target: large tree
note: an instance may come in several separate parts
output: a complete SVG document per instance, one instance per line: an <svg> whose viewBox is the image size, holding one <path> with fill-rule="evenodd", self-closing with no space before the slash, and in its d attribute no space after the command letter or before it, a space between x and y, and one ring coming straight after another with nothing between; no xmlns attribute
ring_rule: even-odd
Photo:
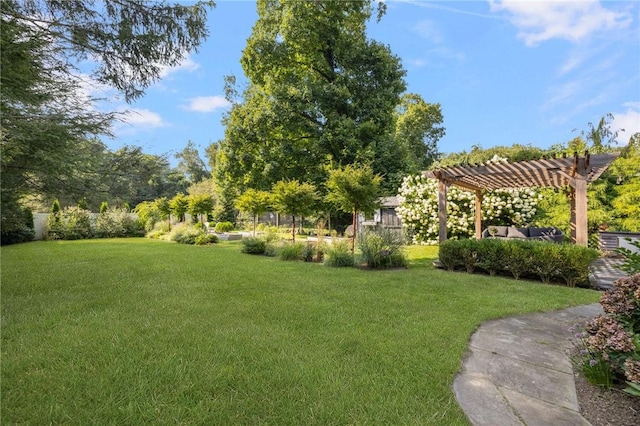
<svg viewBox="0 0 640 426"><path fill-rule="evenodd" d="M304 179L320 185L325 181L329 167L356 163L373 163L380 149L394 151L387 146L394 141L394 110L405 87L403 70L399 59L391 53L388 47L366 37L366 25L374 9L369 1L326 1L258 0L258 18L240 61L249 82L239 102L233 89L228 90L233 106L226 120L226 138L221 143L216 166L224 169L224 176L239 185L267 190L273 183L283 179Z"/></svg>
<svg viewBox="0 0 640 426"><path fill-rule="evenodd" d="M18 208L24 195L72 191L79 175L96 173L92 163L96 145L86 143L96 136L108 134L114 114L100 112L91 108L92 99L82 95L78 88L86 86L87 76L76 67L79 63L96 65L90 74L93 79L116 89L129 101L140 97L149 85L159 79L164 68L177 65L204 40L206 34L206 8L212 2L200 2L193 5L170 5L163 1L123 0L88 1L83 0L4 0L0 3L1 13L0 32L1 82L2 88L0 125L2 214L4 231L5 216Z"/></svg>

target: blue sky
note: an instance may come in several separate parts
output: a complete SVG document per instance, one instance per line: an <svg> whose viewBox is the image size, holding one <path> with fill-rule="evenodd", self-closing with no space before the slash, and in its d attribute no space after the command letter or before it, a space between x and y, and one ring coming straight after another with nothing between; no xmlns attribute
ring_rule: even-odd
<svg viewBox="0 0 640 426"><path fill-rule="evenodd" d="M393 53L400 57L406 72L407 91L419 94L429 103L441 103L447 135L438 142L440 152L460 152L478 144L485 148L520 143L544 148L571 140L607 113L615 114L614 128L627 130L620 133L619 142L626 145L631 134L640 130L640 2L634 1L468 1L387 1L388 11L380 23L369 23L369 36L390 46ZM165 70L163 79L149 88L143 98L130 105L114 100L102 108L131 111L126 122L116 125L114 139L104 141L113 150L125 145L143 146L145 152L156 154L179 152L191 139L201 150L225 136L221 119L229 107L223 96L224 75L234 74L240 83L245 80L238 60L257 17L255 1L219 1L208 17L210 36L202 47L179 67Z"/></svg>

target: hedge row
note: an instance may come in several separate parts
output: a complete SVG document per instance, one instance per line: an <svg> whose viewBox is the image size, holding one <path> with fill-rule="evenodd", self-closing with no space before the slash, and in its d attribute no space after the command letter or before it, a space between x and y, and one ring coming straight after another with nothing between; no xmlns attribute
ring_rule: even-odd
<svg viewBox="0 0 640 426"><path fill-rule="evenodd" d="M563 281L570 287L584 284L588 284L589 266L598 256L597 250L570 244L558 244L538 241L489 239L463 239L459 240L448 240L439 245L439 260L445 268L451 271L459 269L471 273L477 270L485 271L491 275L502 274L510 274L516 279L523 277L538 277L542 282Z"/></svg>

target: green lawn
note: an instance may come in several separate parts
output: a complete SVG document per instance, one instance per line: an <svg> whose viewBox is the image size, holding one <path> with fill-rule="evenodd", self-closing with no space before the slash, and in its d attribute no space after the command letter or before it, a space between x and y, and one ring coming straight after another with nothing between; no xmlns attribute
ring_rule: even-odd
<svg viewBox="0 0 640 426"><path fill-rule="evenodd" d="M2 423L136 424L269 424L273 425L342 424L463 424L467 422L450 388L461 363L469 336L482 321L501 316L597 302L598 292L437 270L430 265L437 253L434 248L410 247L411 266L408 270L380 271L335 268L240 254L240 243L232 242L203 247L140 239L63 242L38 242L1 248L2 346L1 385Z"/></svg>

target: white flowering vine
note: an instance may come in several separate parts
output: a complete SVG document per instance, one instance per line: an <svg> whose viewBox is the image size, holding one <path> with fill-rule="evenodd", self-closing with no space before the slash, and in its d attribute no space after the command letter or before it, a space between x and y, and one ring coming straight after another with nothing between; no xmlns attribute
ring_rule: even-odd
<svg viewBox="0 0 640 426"><path fill-rule="evenodd" d="M439 227L438 216L438 181L419 175L405 177L398 193L399 205L396 210L398 216L413 234L413 244L437 244ZM483 223L487 225L503 225L526 226L530 223L536 214L538 201L542 198L537 190L532 188L520 188L489 191L484 194L482 204L482 213ZM475 194L452 185L447 192L447 233L449 238L468 238L474 235L475 209Z"/></svg>

